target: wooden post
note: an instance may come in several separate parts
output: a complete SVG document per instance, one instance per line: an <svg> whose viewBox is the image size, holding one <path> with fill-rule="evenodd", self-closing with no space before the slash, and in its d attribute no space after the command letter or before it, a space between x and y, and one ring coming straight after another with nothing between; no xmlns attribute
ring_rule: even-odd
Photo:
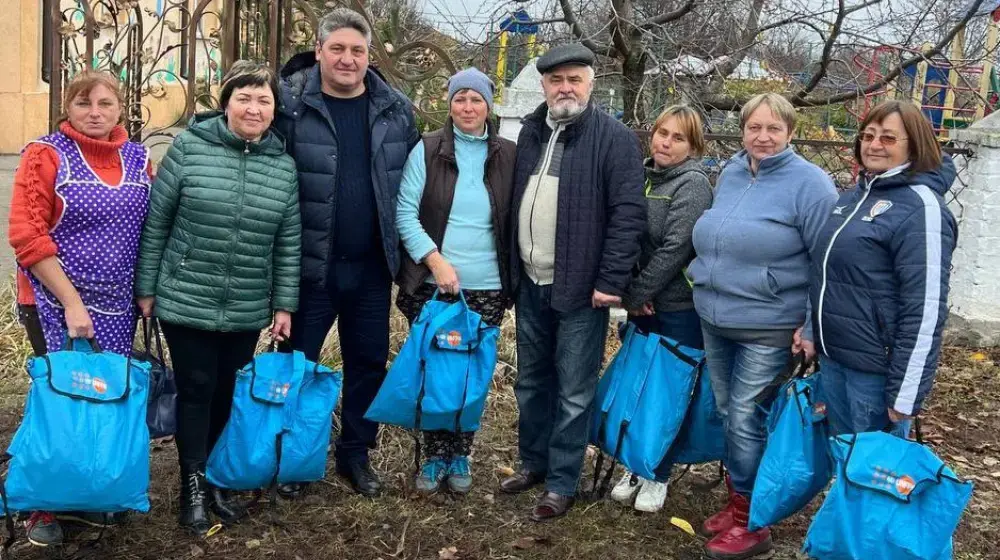
<svg viewBox="0 0 1000 560"><path fill-rule="evenodd" d="M502 103L503 95L503 91L505 87L507 48L509 33L504 29L499 36L499 46L496 70L496 90L494 102L496 104Z"/></svg>

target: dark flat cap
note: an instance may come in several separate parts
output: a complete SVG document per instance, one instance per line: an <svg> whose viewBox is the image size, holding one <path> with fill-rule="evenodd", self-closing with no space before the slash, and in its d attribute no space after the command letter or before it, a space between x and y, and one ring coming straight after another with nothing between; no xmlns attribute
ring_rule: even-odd
<svg viewBox="0 0 1000 560"><path fill-rule="evenodd" d="M537 70L541 73L547 73L562 65L571 65L594 66L596 60L593 52L582 44L578 43L571 43L557 46L551 49L537 59L536 66Z"/></svg>

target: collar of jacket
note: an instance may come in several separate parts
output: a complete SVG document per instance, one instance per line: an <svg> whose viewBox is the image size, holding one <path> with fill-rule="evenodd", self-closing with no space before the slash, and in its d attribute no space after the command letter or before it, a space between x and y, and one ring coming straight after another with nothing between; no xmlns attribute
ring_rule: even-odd
<svg viewBox="0 0 1000 560"><path fill-rule="evenodd" d="M862 173L858 184L863 187L881 190L908 186L918 184L926 186L943 196L951 187L957 177L957 170L951 157L947 154L942 154L942 165L936 169L922 172L913 172L910 167L912 163L908 162L879 174L872 176Z"/></svg>
<svg viewBox="0 0 1000 560"><path fill-rule="evenodd" d="M761 160L757 171L757 175L774 171L784 166L799 157L794 147L790 143L785 149L778 153L766 157ZM746 170L747 173L753 175L750 163L750 159L748 150L744 148L732 157L732 161Z"/></svg>
<svg viewBox="0 0 1000 560"><path fill-rule="evenodd" d="M567 140L571 139L580 134L594 117L596 109L592 100L581 114L565 127L565 130L561 133ZM546 118L548 114L548 104L543 102L530 114L522 120L522 126L527 127L537 137L541 136L541 127L546 126Z"/></svg>
<svg viewBox="0 0 1000 560"><path fill-rule="evenodd" d="M696 158L690 157L679 163L665 168L657 169L653 157L648 157L644 162L646 177L652 184L660 184L669 181L689 172L696 172L704 174L700 161Z"/></svg>
<svg viewBox="0 0 1000 560"><path fill-rule="evenodd" d="M449 116L446 120L442 128L442 140L439 145L436 156L451 162L456 162L455 149L455 126L452 118ZM488 159L500 149L500 138L498 135L497 127L492 118L488 118L486 122L487 135L486 140L488 144Z"/></svg>
<svg viewBox="0 0 1000 560"><path fill-rule="evenodd" d="M267 155L281 155L284 151L284 141L269 128L258 142L247 141L230 130L224 113L216 110L197 113L189 121L188 130L200 138L211 143L228 146L238 150Z"/></svg>
<svg viewBox="0 0 1000 560"><path fill-rule="evenodd" d="M370 105L378 115L393 105L397 100L391 87L386 83L372 70L368 68L364 81ZM303 102L318 110L323 111L325 107L322 90L322 81L319 63L304 71L308 73L302 95Z"/></svg>

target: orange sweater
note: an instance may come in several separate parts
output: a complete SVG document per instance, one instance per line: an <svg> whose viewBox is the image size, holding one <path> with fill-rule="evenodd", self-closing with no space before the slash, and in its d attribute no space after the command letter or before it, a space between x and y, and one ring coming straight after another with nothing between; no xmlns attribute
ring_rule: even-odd
<svg viewBox="0 0 1000 560"><path fill-rule="evenodd" d="M55 193L55 182L60 158L53 148L43 144L31 143L24 151L15 174L9 217L8 237L18 263L27 269L46 258L57 255L57 246L49 234L64 210L62 201ZM102 180L111 185L118 185L123 177L119 149L129 138L123 126L114 127L108 141L96 140L77 131L67 122L63 122L58 129L78 144L87 163ZM18 304L34 304L34 294L27 278L20 270L17 275Z"/></svg>

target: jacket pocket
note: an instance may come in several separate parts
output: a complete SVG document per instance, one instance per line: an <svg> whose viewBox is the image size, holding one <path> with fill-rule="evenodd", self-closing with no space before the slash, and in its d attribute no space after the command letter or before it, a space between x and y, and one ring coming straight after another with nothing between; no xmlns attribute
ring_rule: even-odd
<svg viewBox="0 0 1000 560"><path fill-rule="evenodd" d="M892 341L884 315L876 302L872 299L872 306L873 314L876 320L876 326L880 341L883 347L883 351L886 358L891 358L892 350Z"/></svg>
<svg viewBox="0 0 1000 560"><path fill-rule="evenodd" d="M776 299L780 290L780 286L775 276L767 266L760 268L758 286L762 294Z"/></svg>

